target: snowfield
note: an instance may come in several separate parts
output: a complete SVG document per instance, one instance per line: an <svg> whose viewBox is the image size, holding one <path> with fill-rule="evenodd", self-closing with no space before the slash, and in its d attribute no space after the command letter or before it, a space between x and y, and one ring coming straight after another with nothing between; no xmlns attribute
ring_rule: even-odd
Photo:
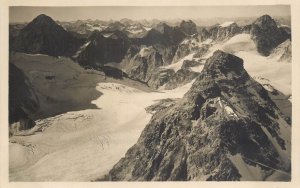
<svg viewBox="0 0 300 188"><path fill-rule="evenodd" d="M241 51L234 54L244 60L244 67L247 71L252 77L261 77L269 80L271 85L275 88L281 92L286 95L291 95L291 77L292 73L291 64L288 63L278 62L273 59L259 55L257 52L253 51Z"/></svg>
<svg viewBox="0 0 300 188"><path fill-rule="evenodd" d="M291 68L291 64L284 62L280 62L274 57L265 57L259 54L257 51L253 40L251 39L250 34L238 34L223 43L217 44L211 47L208 54L204 56L205 59L211 57L216 50L222 50L228 53L231 53L243 59L244 61L244 67L251 77L256 78L263 78L268 80L269 84L287 96L291 95L291 74L292 76ZM262 84L261 80L255 80Z"/></svg>
<svg viewBox="0 0 300 188"><path fill-rule="evenodd" d="M88 90L96 90L101 94L90 103L97 108L88 108L69 111L55 116L37 120L36 125L38 132L24 136L20 135L11 137L9 141L9 175L10 181L90 181L99 178L107 173L125 154L128 149L136 143L142 131L151 118L152 114L146 113L145 108L157 102L157 100L169 98L182 98L192 85L193 81L181 87L171 90L164 90L162 86L157 92L143 89L134 84L127 84L123 81L99 79L95 71L85 72L78 65L63 58L56 60L61 64L55 65L50 58L44 55L26 55L24 60L23 55L16 55L15 64L31 76L31 81L40 87L43 94L51 93L58 98L65 98L77 105L79 100L90 99ZM290 101L291 97L291 63L278 62L276 58L264 57L259 54L249 34L239 34L222 43L214 44L208 39L202 43L213 44L208 53L203 57L201 62L210 57L218 49L234 54L244 60L244 67L251 76L271 92L275 89L283 93L277 96L278 100ZM251 166L244 162L243 156L235 155L230 157L242 176L241 180L264 180L265 175L260 173L261 165ZM287 168L290 163L290 126L282 119L278 119L279 127L282 138L287 142L287 150L283 151L268 131L264 129L265 134L269 137L282 159L288 159L282 165ZM160 68L165 69L172 69L176 72L181 69L184 60L192 60L195 53L192 53L172 64ZM51 75L55 72L56 79L66 81L61 83L44 82L39 79L46 75ZM285 179L284 175L275 169L276 173L269 176L267 180ZM226 113L231 117L237 117L232 108L220 101L220 105L224 105ZM202 71L204 64L190 68L197 73ZM138 53L145 57L150 49L145 47ZM291 109L291 104L284 103L288 115ZM234 22L225 22L219 27L227 27ZM63 68L65 63L73 71L67 71ZM38 72L30 70L33 66ZM110 33L103 37L110 37ZM42 65L40 58L44 59ZM45 69L51 70L45 73ZM80 84L77 80L83 80ZM73 88L68 84L73 84Z"/></svg>
<svg viewBox="0 0 300 188"><path fill-rule="evenodd" d="M93 102L100 109L91 109L69 112L52 117L37 121L37 126L41 125L46 128L41 132L27 136L15 136L11 138L9 146L10 150L10 181L88 181L97 179L108 172L118 160L124 156L126 152L137 140L146 124L150 121L151 114L146 113L145 107L154 104L158 99L169 98L181 98L191 86L191 83L179 88L173 90L156 92L147 92L120 84L114 83L98 83L97 90L104 94Z"/></svg>

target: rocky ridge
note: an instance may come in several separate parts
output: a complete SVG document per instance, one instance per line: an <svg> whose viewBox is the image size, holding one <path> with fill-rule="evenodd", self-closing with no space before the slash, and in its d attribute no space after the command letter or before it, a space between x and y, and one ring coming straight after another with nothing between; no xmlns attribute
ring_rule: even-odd
<svg viewBox="0 0 300 188"><path fill-rule="evenodd" d="M241 169L236 158L241 158L240 162L249 167L258 169L262 179L268 178L277 168L290 174L290 138L283 133L285 128L290 131L290 127L282 118L282 114L269 97L266 90L249 76L243 67L243 60L235 56L217 50L207 61L203 70L189 91L185 94L184 98L154 114L152 118L143 131L138 141L114 167L104 179L115 181L156 181L179 180L215 180L219 181L238 180L252 180Z"/></svg>

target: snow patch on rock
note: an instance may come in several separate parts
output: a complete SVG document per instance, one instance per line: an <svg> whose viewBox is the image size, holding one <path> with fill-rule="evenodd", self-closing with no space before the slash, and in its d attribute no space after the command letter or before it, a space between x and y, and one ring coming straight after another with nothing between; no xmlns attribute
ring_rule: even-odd
<svg viewBox="0 0 300 188"><path fill-rule="evenodd" d="M176 72L181 69L182 66L184 61L187 60L192 60L195 53L192 53L188 55L181 59L175 63L171 64L167 66L161 67L163 69L172 69Z"/></svg>
<svg viewBox="0 0 300 188"><path fill-rule="evenodd" d="M221 27L227 27L234 23L234 21L227 21L219 25Z"/></svg>

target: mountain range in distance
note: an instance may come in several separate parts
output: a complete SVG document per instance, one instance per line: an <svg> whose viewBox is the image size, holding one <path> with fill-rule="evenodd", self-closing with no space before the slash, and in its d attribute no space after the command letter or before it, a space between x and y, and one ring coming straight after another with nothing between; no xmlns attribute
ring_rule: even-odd
<svg viewBox="0 0 300 188"><path fill-rule="evenodd" d="M27 24L10 24L9 124L11 156L18 156L11 159L10 168L10 179L14 181L44 181L48 180L91 181L232 181L240 180L269 181L290 181L291 177L291 59L292 55L291 42L291 29L286 18L274 19L267 14L257 18L237 18L230 20L216 19L209 25L192 20L178 20L173 22L123 19L118 21L80 20L72 22L55 21L49 16L41 14ZM69 157L68 161L56 156L64 153ZM73 169L68 162L80 161ZM70 174L65 173L68 168L72 169ZM51 147L46 145L54 139ZM76 168L85 171L84 175ZM110 96L116 101L109 101ZM43 162L43 156L48 156Z"/></svg>

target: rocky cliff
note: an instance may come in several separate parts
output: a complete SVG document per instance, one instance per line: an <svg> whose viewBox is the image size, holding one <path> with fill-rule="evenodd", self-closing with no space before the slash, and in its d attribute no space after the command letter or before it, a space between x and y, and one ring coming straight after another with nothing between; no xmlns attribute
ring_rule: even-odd
<svg viewBox="0 0 300 188"><path fill-rule="evenodd" d="M264 56L268 56L271 52L272 48L273 49L283 42L291 37L287 30L281 27L278 27L275 21L268 15L264 15L260 17L251 25L250 33L252 37L256 44L258 52Z"/></svg>
<svg viewBox="0 0 300 188"><path fill-rule="evenodd" d="M143 131L138 141L114 167L104 179L115 181L139 181L194 180L215 180L219 181L238 180L264 180L272 175L275 171L290 175L290 125L283 120L281 112L271 100L263 87L249 76L243 67L243 60L235 56L217 50L207 61L204 68L189 91L185 94L184 98L158 110Z"/></svg>
<svg viewBox="0 0 300 188"><path fill-rule="evenodd" d="M22 71L13 64L9 62L9 124L11 125L10 130L10 134L13 134L18 131L27 129L32 128L35 124L30 115L35 112L39 109L39 102L38 98L33 89L28 79Z"/></svg>

